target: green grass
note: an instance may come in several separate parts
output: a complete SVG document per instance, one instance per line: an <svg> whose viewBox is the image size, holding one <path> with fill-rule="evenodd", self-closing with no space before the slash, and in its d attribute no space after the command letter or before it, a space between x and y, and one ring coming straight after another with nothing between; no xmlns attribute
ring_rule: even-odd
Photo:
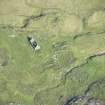
<svg viewBox="0 0 105 105"><path fill-rule="evenodd" d="M0 52L0 105L11 105L10 103L14 103L13 105L64 105L69 98L79 95L83 95L85 91L90 84L95 81L100 80L105 78L105 55L95 57L91 59L87 59L93 55L105 51L105 34L104 30L105 22L104 16L105 16L103 9L105 2L105 0L83 0L85 1L80 0L76 1L68 0L56 0L52 1L46 0L41 1L39 0L34 0L33 4L31 0L27 0L27 3L25 0L19 1L21 0L13 0L9 1L5 0L0 0L0 50L3 49L4 53ZM97 84L92 87L89 92L89 96L84 100L76 105L84 105L85 101L92 97L100 100L104 102L105 100L105 82L100 83L102 84ZM33 50L27 41L27 35L32 35L37 41L41 48L39 51L33 51ZM48 14L37 19L31 19L28 25L25 29L21 29L21 26L23 26L27 19L31 16L37 16L41 13L45 13ZM6 65L2 66L2 62L7 61ZM68 74L65 78L65 74L70 71L68 70L73 70ZM11 37L11 35L16 35L16 37ZM86 59L88 61L85 65ZM77 36L75 40L74 36ZM82 66L78 65L85 64Z"/></svg>

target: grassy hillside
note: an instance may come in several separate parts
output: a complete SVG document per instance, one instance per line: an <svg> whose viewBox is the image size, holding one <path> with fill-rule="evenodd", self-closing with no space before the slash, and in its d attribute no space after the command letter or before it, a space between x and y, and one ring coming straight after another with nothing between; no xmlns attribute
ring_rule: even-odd
<svg viewBox="0 0 105 105"><path fill-rule="evenodd" d="M105 0L50 0L0 0L0 105L105 105L105 28L105 10L104 6L105 4ZM37 42L41 49L37 51L33 51L27 40L27 36L31 36L36 39Z"/></svg>

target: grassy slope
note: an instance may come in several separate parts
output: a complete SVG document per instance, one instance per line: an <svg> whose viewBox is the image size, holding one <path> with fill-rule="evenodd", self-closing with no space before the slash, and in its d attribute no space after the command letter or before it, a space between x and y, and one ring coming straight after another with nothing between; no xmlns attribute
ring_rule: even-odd
<svg viewBox="0 0 105 105"><path fill-rule="evenodd" d="M89 98L93 97L103 101L105 101L105 79L104 81L105 75L105 55L93 57L92 59L87 59L93 55L105 51L105 34L104 30L105 22L105 15L104 8L105 0L77 0L79 1L73 0L54 0L51 4L51 0L34 0L34 3L32 3L32 0L9 0L11 1L4 0L0 0L0 49L4 49L7 55L3 55L8 57L7 65L0 66L0 105L10 105L10 103L15 103L12 105L63 105L67 100L73 96L79 95L83 95L88 86L95 81L99 81L103 80L100 84L93 85L88 92L88 96L77 105L83 105ZM26 36L30 34L36 39L41 47L41 51L34 52L32 50L27 42ZM5 56L3 59L0 51L0 63L2 63L2 60L5 61ZM44 16L37 18L35 17L40 15L40 13L45 14ZM25 28L21 28L25 24L29 23ZM12 38L11 35L15 35L17 37Z"/></svg>

